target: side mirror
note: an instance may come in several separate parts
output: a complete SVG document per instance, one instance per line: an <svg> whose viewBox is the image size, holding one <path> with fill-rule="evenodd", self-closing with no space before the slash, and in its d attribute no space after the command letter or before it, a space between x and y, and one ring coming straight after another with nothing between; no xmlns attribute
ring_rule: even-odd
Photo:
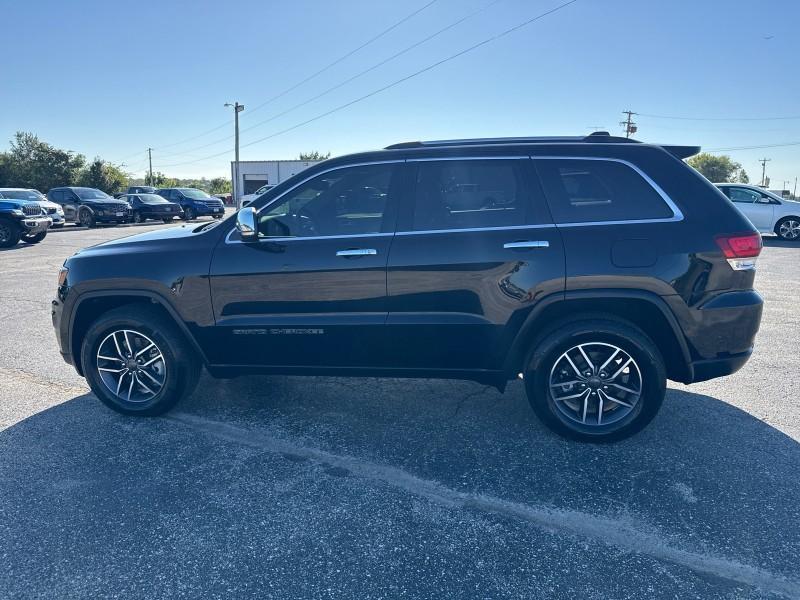
<svg viewBox="0 0 800 600"><path fill-rule="evenodd" d="M757 201L758 203L767 204L771 204L771 200L767 197L763 197L762 195Z"/></svg>
<svg viewBox="0 0 800 600"><path fill-rule="evenodd" d="M242 241L247 242L257 241L258 235L256 220L256 211L254 207L245 207L238 211L237 215L236 224L237 229L241 235Z"/></svg>

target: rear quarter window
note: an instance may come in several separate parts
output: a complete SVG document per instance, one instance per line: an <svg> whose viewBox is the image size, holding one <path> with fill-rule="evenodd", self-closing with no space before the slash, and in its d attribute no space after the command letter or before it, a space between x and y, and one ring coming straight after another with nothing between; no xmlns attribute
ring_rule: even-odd
<svg viewBox="0 0 800 600"><path fill-rule="evenodd" d="M625 163L611 160L567 159L547 159L537 158L535 162L555 222L560 224L659 219L672 218L674 213L659 192L632 167Z"/></svg>

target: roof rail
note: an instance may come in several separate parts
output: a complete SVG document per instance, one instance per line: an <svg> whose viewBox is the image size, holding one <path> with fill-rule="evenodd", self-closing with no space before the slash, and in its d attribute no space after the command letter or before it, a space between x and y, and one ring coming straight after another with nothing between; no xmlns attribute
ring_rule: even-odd
<svg viewBox="0 0 800 600"><path fill-rule="evenodd" d="M472 145L502 145L523 144L578 143L584 142L593 143L641 143L636 140L611 135L603 130L584 136L559 136L484 138L441 140L403 142L390 145L384 149L401 149L431 147L463 146Z"/></svg>

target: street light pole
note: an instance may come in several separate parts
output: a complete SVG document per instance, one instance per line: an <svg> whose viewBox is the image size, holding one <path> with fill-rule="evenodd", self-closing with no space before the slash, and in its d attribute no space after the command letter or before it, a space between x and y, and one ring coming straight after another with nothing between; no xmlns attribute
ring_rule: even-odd
<svg viewBox="0 0 800 600"><path fill-rule="evenodd" d="M234 175L232 184L233 200L237 210L240 208L239 177L239 113L244 110L244 105L235 102L234 104L226 103L225 106L234 108L235 133L235 158Z"/></svg>

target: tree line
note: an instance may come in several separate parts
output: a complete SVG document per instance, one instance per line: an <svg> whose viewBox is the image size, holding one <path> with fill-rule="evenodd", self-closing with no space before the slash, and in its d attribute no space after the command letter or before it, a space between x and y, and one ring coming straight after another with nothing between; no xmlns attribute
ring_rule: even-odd
<svg viewBox="0 0 800 600"><path fill-rule="evenodd" d="M60 149L40 139L33 133L20 131L15 134L8 151L0 153L0 187L14 187L35 189L45 193L53 187L68 186L78 186L95 188L111 194L125 190L128 185L140 185L145 183L143 178L135 178L117 165L96 156L90 163L84 155L72 151ZM231 189L230 179L222 177L210 179L181 179L168 177L162 173L153 173L153 183L146 183L157 187L195 187L211 193L229 193Z"/></svg>

